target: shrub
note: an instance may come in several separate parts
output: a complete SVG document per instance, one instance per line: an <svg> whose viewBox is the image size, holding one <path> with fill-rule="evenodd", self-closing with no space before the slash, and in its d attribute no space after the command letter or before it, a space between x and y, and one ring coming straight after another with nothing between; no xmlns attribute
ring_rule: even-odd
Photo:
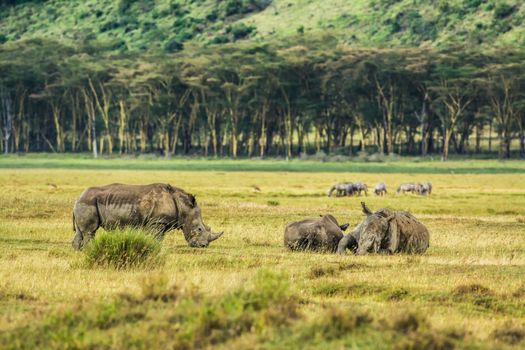
<svg viewBox="0 0 525 350"><path fill-rule="evenodd" d="M311 335L319 334L325 339L330 340L342 338L358 329L370 325L373 320L371 316L367 312L337 307L333 306L327 310L323 316L318 321L313 323L311 329Z"/></svg>
<svg viewBox="0 0 525 350"><path fill-rule="evenodd" d="M495 18L500 19L502 19L509 16L515 11L515 7L507 4L505 3L501 3L497 4L494 10L494 14Z"/></svg>
<svg viewBox="0 0 525 350"><path fill-rule="evenodd" d="M227 28L226 31L227 32L232 34L235 40L241 39L246 37L256 30L254 26L247 26L247 25L243 23L239 23L234 25Z"/></svg>
<svg viewBox="0 0 525 350"><path fill-rule="evenodd" d="M477 9L483 2L483 0L463 0L463 7L469 9Z"/></svg>
<svg viewBox="0 0 525 350"><path fill-rule="evenodd" d="M212 44L222 44L227 43L230 41L228 36L226 35L217 35L209 42Z"/></svg>
<svg viewBox="0 0 525 350"><path fill-rule="evenodd" d="M133 268L151 268L159 265L164 261L161 252L161 242L156 239L151 235L141 230L128 228L127 229L101 233L88 245L84 251L85 257L85 265L90 268L96 267L111 268L119 270Z"/></svg>
<svg viewBox="0 0 525 350"><path fill-rule="evenodd" d="M495 330L493 334L495 338L504 342L510 344L514 345L520 343L525 337L525 328L511 324L512 323L505 323L502 327Z"/></svg>
<svg viewBox="0 0 525 350"><path fill-rule="evenodd" d="M183 44L178 41L179 40L173 39L169 41L168 41L165 46L165 50L170 53L174 53L183 50Z"/></svg>
<svg viewBox="0 0 525 350"><path fill-rule="evenodd" d="M223 3L223 10L224 16L230 16L238 14L244 14L262 10L269 6L272 0L228 0Z"/></svg>

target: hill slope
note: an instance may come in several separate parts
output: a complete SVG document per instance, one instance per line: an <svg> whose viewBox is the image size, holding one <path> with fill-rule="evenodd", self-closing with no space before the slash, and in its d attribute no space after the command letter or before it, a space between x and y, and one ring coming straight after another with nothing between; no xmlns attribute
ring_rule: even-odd
<svg viewBox="0 0 525 350"><path fill-rule="evenodd" d="M445 46L451 44L486 45L525 45L525 27L521 25L525 15L525 8L519 0L455 0L451 1L423 0L236 0L219 1L211 0L72 0L25 1L4 0L0 10L0 42L39 37L52 38L79 44L97 42L119 50L163 50L172 52L182 49L185 42L220 43L242 40L271 41L299 35L306 36L321 32L328 33L350 45L399 47L412 46Z"/></svg>

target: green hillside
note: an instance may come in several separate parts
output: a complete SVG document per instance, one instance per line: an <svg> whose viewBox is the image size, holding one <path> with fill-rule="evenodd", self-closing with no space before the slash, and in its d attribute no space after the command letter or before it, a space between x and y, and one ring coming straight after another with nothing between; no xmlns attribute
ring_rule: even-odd
<svg viewBox="0 0 525 350"><path fill-rule="evenodd" d="M525 27L521 25L525 14L525 8L519 0L371 0L229 0L225 1L209 0L54 0L26 1L4 0L0 10L0 42L40 37L85 44L94 42L108 44L111 48L121 50L155 50L179 51L186 42L211 43L222 43L243 40L270 41L296 36L306 36L321 32L331 34L348 45L368 47L445 46L452 44L488 45L499 44L508 45L525 44Z"/></svg>

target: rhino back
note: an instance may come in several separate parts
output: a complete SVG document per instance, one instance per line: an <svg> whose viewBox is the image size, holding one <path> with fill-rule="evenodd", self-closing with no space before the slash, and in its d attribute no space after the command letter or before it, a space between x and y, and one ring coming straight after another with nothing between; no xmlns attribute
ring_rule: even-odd
<svg viewBox="0 0 525 350"><path fill-rule="evenodd" d="M175 204L166 186L162 184L142 185L131 185L113 184L105 186L90 188L83 193L79 199L79 203L86 205L96 205L102 226L106 228L129 225L142 226L156 221L161 222L168 222L176 219L177 213Z"/></svg>
<svg viewBox="0 0 525 350"><path fill-rule="evenodd" d="M397 212L395 218L400 236L400 243L399 250L408 253L423 253L429 248L429 234L428 229L411 214L407 212Z"/></svg>
<svg viewBox="0 0 525 350"><path fill-rule="evenodd" d="M322 250L335 251L340 240L344 236L337 222L333 223L334 218L325 217L322 218L308 219L288 224L285 230L285 245L291 249L302 250Z"/></svg>

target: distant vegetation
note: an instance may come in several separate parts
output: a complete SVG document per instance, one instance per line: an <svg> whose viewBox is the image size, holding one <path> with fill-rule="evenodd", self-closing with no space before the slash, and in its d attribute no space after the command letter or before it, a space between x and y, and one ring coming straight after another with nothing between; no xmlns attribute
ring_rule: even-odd
<svg viewBox="0 0 525 350"><path fill-rule="evenodd" d="M353 1L343 5L336 1L203 0L185 1L166 0L72 1L3 1L0 10L0 101L1 152L7 153L32 151L114 153L127 154L148 153L262 157L276 155L287 157L318 153L350 155L360 151L383 154L439 154L447 160L450 152L461 154L498 151L500 158L525 157L525 55L522 22L525 9L518 1L467 0L457 1ZM482 146L486 133L497 135L497 142Z"/></svg>

